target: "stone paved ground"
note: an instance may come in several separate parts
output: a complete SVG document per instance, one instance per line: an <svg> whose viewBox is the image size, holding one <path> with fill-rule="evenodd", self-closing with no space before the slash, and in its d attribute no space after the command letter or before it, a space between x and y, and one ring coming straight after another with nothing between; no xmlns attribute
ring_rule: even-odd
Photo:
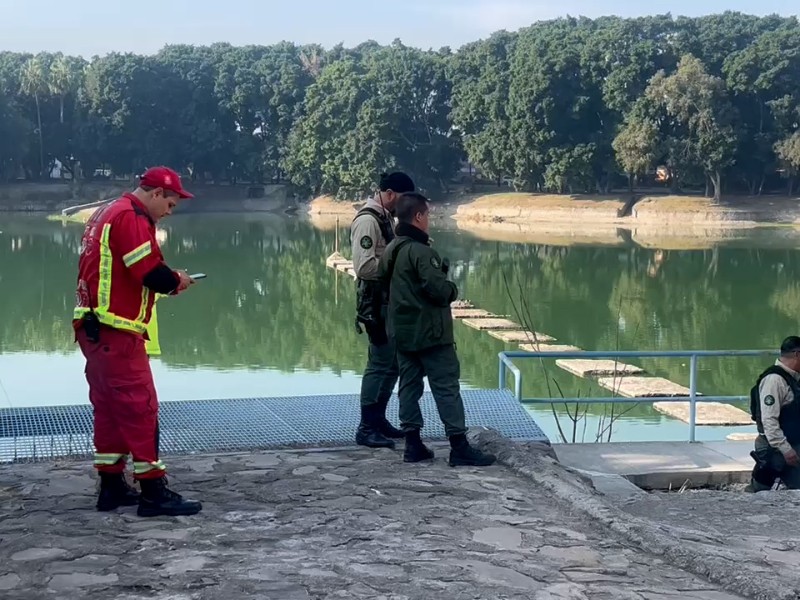
<svg viewBox="0 0 800 600"><path fill-rule="evenodd" d="M732 491L692 491L684 493L660 493L648 494L622 506L630 514L642 517L668 528L681 539L698 547L701 552L727 555L730 561L741 565L756 564L765 577L784 582L787 589L800 590L800 491L785 490L752 494L743 493L737 488Z"/></svg>
<svg viewBox="0 0 800 600"><path fill-rule="evenodd" d="M737 597L624 543L555 501L550 494L505 467L450 469L445 462L446 450L438 446L435 464L405 465L398 452L359 450L267 452L169 459L174 487L187 495L201 495L205 509L199 516L184 518L139 519L132 507L111 515L94 512L94 480L86 463L0 467L0 597L6 600L47 598L97 600L188 600L213 599L308 600L313 599L436 600L731 600Z"/></svg>

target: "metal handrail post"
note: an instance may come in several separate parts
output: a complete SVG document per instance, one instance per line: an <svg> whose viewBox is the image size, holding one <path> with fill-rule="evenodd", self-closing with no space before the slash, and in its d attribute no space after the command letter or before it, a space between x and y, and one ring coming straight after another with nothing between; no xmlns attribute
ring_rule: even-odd
<svg viewBox="0 0 800 600"><path fill-rule="evenodd" d="M692 354L690 358L690 379L689 383L690 393L689 400L690 404L689 409L690 443L694 443L696 439L697 386L697 365L698 357L696 354Z"/></svg>
<svg viewBox="0 0 800 600"><path fill-rule="evenodd" d="M518 367L507 357L505 352L501 352L498 354L499 360L498 383L500 389L506 389L507 379L506 369L510 370L514 376L514 392L516 399L520 402L522 402L522 374Z"/></svg>

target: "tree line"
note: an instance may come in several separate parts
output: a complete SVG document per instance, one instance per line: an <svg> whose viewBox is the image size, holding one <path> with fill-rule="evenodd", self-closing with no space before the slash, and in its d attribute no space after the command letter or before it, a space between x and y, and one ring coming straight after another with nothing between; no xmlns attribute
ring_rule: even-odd
<svg viewBox="0 0 800 600"><path fill-rule="evenodd" d="M355 198L370 190L379 171L397 167L408 171L429 191L441 192L460 178L473 176L524 191L597 192L654 181L655 175L674 191L704 188L718 200L724 191L756 194L786 188L791 195L800 167L800 25L797 19L728 12L695 19L665 15L637 18L566 18L537 23L514 33L502 31L458 49L420 50L395 41L386 47L371 41L352 48L282 43L269 46L167 46L155 55L112 54L87 60L60 54L0 53L0 179L50 179L56 160L68 178L78 179L136 174L149 165L164 163L184 171L193 181L290 183L303 193Z"/></svg>

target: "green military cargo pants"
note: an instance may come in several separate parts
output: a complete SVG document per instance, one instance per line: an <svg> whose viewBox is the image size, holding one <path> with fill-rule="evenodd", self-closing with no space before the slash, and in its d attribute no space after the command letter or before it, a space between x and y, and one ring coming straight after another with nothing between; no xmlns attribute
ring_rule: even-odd
<svg viewBox="0 0 800 600"><path fill-rule="evenodd" d="M397 359L400 375L399 394L399 415L402 429L406 431L420 429L424 426L423 417L419 404L424 391L424 377L427 376L431 390L435 400L438 412L448 437L466 433L464 404L460 392L460 365L454 345L443 345L416 352L397 352Z"/></svg>
<svg viewBox="0 0 800 600"><path fill-rule="evenodd" d="M395 344L391 341L380 345L369 343L367 366L362 377L360 401L362 407L376 404L385 406L389 401L398 378L398 369L395 350Z"/></svg>

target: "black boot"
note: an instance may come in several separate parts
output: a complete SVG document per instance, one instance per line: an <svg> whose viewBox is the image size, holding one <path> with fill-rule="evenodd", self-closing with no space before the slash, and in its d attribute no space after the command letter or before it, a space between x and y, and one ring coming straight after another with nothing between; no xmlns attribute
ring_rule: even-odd
<svg viewBox="0 0 800 600"><path fill-rule="evenodd" d="M405 439L404 462L413 463L434 459L434 455L433 451L426 447L422 442L419 430L410 430L405 433Z"/></svg>
<svg viewBox="0 0 800 600"><path fill-rule="evenodd" d="M100 490L96 506L97 510L104 512L114 510L121 506L134 506L138 504L140 497L139 493L131 486L126 482L124 474L120 473L108 473L100 472Z"/></svg>
<svg viewBox="0 0 800 600"><path fill-rule="evenodd" d="M387 438L394 439L400 439L405 437L405 433L401 430L395 427L386 419L385 414L388 403L380 404L380 411L376 410L375 416L376 420L376 427L380 434Z"/></svg>
<svg viewBox="0 0 800 600"><path fill-rule="evenodd" d="M379 429L378 420L381 408L379 405L361 406L361 421L357 430L355 439L358 445L374 448L395 448L395 442L382 434Z"/></svg>
<svg viewBox="0 0 800 600"><path fill-rule="evenodd" d="M451 449L449 463L450 467L461 466L488 466L493 464L496 460L495 456L481 451L470 446L468 442L465 434L450 436Z"/></svg>
<svg viewBox="0 0 800 600"><path fill-rule="evenodd" d="M190 500L184 500L181 495L170 490L167 486L166 476L155 479L144 479L140 480L142 491L141 497L139 502L138 515L142 517L169 516L188 516L196 514L202 510L201 502Z"/></svg>

